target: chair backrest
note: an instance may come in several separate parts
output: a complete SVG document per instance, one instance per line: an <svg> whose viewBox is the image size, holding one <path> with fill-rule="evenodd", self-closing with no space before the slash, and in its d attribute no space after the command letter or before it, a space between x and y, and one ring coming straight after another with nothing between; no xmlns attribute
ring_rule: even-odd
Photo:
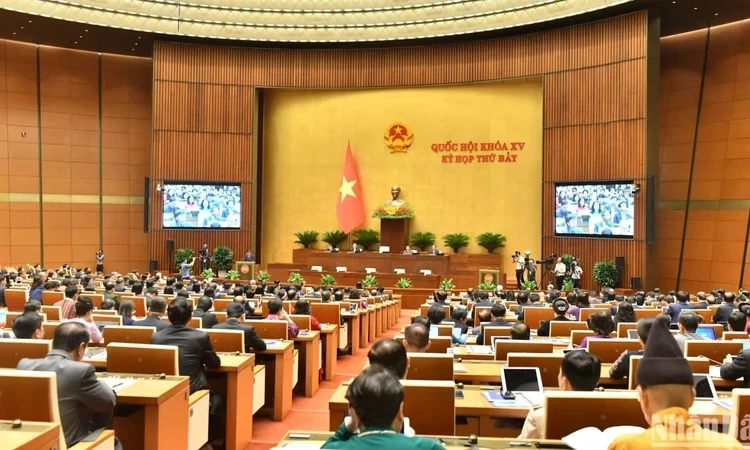
<svg viewBox="0 0 750 450"><path fill-rule="evenodd" d="M0 392L2 392L2 400L0 404L0 420L14 420L19 419L25 422L45 422L60 423L56 374L53 372L0 369Z"/></svg>
<svg viewBox="0 0 750 450"><path fill-rule="evenodd" d="M51 322L44 322L43 321L42 326L44 329L44 336L51 338L53 337L56 329L62 322L53 322L49 321Z"/></svg>
<svg viewBox="0 0 750 450"><path fill-rule="evenodd" d="M690 311L699 315L703 318L703 323L706 324L710 324L714 322L712 320L714 312L710 309L692 309Z"/></svg>
<svg viewBox="0 0 750 450"><path fill-rule="evenodd" d="M18 317L23 314L22 312L14 311L9 311L7 312L6 313L6 326L12 326L13 321ZM42 319L43 323L47 321L47 318L46 313L41 312L40 315Z"/></svg>
<svg viewBox="0 0 750 450"><path fill-rule="evenodd" d="M732 391L732 408L729 426L729 435L737 438L740 443L746 446L750 443L750 433L747 432L747 418L750 413L750 389L746 388L734 388Z"/></svg>
<svg viewBox="0 0 750 450"><path fill-rule="evenodd" d="M326 323L336 325L340 324L342 304L334 302L332 303L310 303L311 315L315 317L322 324ZM342 307L349 306L346 305Z"/></svg>
<svg viewBox="0 0 750 450"><path fill-rule="evenodd" d="M57 302L64 299L64 292L60 291L42 291L42 305L52 305Z"/></svg>
<svg viewBox="0 0 750 450"><path fill-rule="evenodd" d="M686 358L691 368L693 374L705 374L709 373L710 361L704 357L686 357ZM638 365L643 356L641 355L632 355L629 364L628 385L628 389L632 390L636 388L635 377Z"/></svg>
<svg viewBox="0 0 750 450"><path fill-rule="evenodd" d="M580 345L582 341L585 337L592 336L596 334L596 332L589 330L572 330L570 337L571 344L576 345ZM614 338L616 337L616 333L610 333L610 337Z"/></svg>
<svg viewBox="0 0 750 450"><path fill-rule="evenodd" d="M92 318L94 322L98 325L116 325L123 326L123 317L119 315L105 314L91 314Z"/></svg>
<svg viewBox="0 0 750 450"><path fill-rule="evenodd" d="M635 391L603 392L557 391L547 391L545 394L546 434L541 438L557 440L582 428L593 427L603 430L613 426L628 425L648 428L638 400ZM576 420L570 420L573 416Z"/></svg>
<svg viewBox="0 0 750 450"><path fill-rule="evenodd" d="M491 306L474 306L472 310L472 315L474 322L474 327L479 326L480 322L479 321L479 315L481 311L485 311L491 312Z"/></svg>
<svg viewBox="0 0 750 450"><path fill-rule="evenodd" d="M491 345L492 341L492 337L501 336L510 337L511 327L507 326L483 326L482 329L483 342L481 343L477 342L478 345Z"/></svg>
<svg viewBox="0 0 750 450"><path fill-rule="evenodd" d="M601 363L614 363L624 351L631 351L640 350L642 346L641 342L636 339L613 338L607 339L590 339L587 342L588 352L596 355L600 359Z"/></svg>
<svg viewBox="0 0 750 450"><path fill-rule="evenodd" d="M46 306L45 305L41 306L41 313L46 314L47 320L54 321L58 321L62 320L61 307L57 306Z"/></svg>
<svg viewBox="0 0 750 450"><path fill-rule="evenodd" d="M277 321L273 320L246 320L244 324L250 325L254 327L259 337L266 339L288 339L288 325L286 321L281 320Z"/></svg>
<svg viewBox="0 0 750 450"><path fill-rule="evenodd" d="M406 379L411 380L453 380L453 356L448 354L414 353L409 353L409 367L407 372Z"/></svg>
<svg viewBox="0 0 750 450"><path fill-rule="evenodd" d="M28 290L24 289L6 289L5 294L5 300L8 311L13 311L22 312L26 303L27 303L29 295Z"/></svg>
<svg viewBox="0 0 750 450"><path fill-rule="evenodd" d="M573 330L588 330L587 322L583 321L554 321L554 320L550 322L549 337L563 337L568 338Z"/></svg>
<svg viewBox="0 0 750 450"><path fill-rule="evenodd" d="M722 336L723 340L746 340L750 338L750 336L747 332L743 331L723 331Z"/></svg>
<svg viewBox="0 0 750 450"><path fill-rule="evenodd" d="M87 297L91 300L95 307L95 308L100 310L102 308L102 304L103 300L104 299L103 294L89 293L88 292L84 294L86 295L80 295L83 297ZM64 295L54 301L56 302L63 299Z"/></svg>
<svg viewBox="0 0 750 450"><path fill-rule="evenodd" d="M123 296L120 301L129 300L135 303L135 310L133 315L137 317L145 317L147 313L146 302L145 297L139 296Z"/></svg>
<svg viewBox="0 0 750 450"><path fill-rule="evenodd" d="M448 324L444 325L433 325L431 326L436 326L438 331L438 336L452 336L453 330L454 328L452 324Z"/></svg>
<svg viewBox="0 0 750 450"><path fill-rule="evenodd" d="M227 319L227 313L225 312L215 312L213 313L219 324L220 323L225 323Z"/></svg>
<svg viewBox="0 0 750 450"><path fill-rule="evenodd" d="M243 330L206 329L207 330L202 330L207 333L216 352L245 352L245 345L244 340L245 334Z"/></svg>
<svg viewBox="0 0 750 450"><path fill-rule="evenodd" d="M213 302L214 311L217 312L221 312L225 310L227 308L229 304L233 303L233 299L214 299Z"/></svg>
<svg viewBox="0 0 750 450"><path fill-rule="evenodd" d="M558 388L558 376L560 368L564 355L563 353L507 353L507 367L535 367L539 368L543 386L546 388L550 387L553 388Z"/></svg>
<svg viewBox="0 0 750 450"><path fill-rule="evenodd" d="M311 315L297 315L289 314L289 316L293 322L297 325L300 330L311 330Z"/></svg>
<svg viewBox="0 0 750 450"><path fill-rule="evenodd" d="M685 356L703 356L712 360L721 362L725 359L727 355L737 355L743 348L743 342L739 341L722 341L700 340L687 340L685 343Z"/></svg>
<svg viewBox="0 0 750 450"><path fill-rule="evenodd" d="M31 359L43 358L52 350L52 339L0 339L0 368L15 369L19 361L24 358L33 358Z"/></svg>
<svg viewBox="0 0 750 450"><path fill-rule="evenodd" d="M148 326L123 326L109 325L103 328L103 334L104 342L108 344L113 342L139 344L150 344L152 335L156 332L156 327Z"/></svg>
<svg viewBox="0 0 750 450"><path fill-rule="evenodd" d="M107 372L116 373L155 374L175 375L179 375L178 360L178 347L170 345L130 344L116 342L107 345Z"/></svg>
<svg viewBox="0 0 750 450"><path fill-rule="evenodd" d="M636 319L639 320L645 317L655 317L662 314L662 308L640 308L634 310Z"/></svg>
<svg viewBox="0 0 750 450"><path fill-rule="evenodd" d="M420 307L420 315L422 316L426 316L430 306L429 304L421 304Z"/></svg>
<svg viewBox="0 0 750 450"><path fill-rule="evenodd" d="M495 346L495 360L504 361L509 353L552 353L553 349L553 343L548 342L517 340L497 340Z"/></svg>
<svg viewBox="0 0 750 450"><path fill-rule="evenodd" d="M523 311L524 311L524 322L528 325L530 329L535 330L539 328L540 322L546 321L552 319L556 315L554 311L551 307L525 307Z"/></svg>
<svg viewBox="0 0 750 450"><path fill-rule="evenodd" d="M400 381L404 387L404 404L403 408L404 416L410 418L410 425L418 435L455 435L455 382L449 381L407 380Z"/></svg>
<svg viewBox="0 0 750 450"><path fill-rule="evenodd" d="M579 320L585 322L583 323L587 323L588 318L592 315L600 311L601 311L601 309L594 307L590 307L588 308L582 308L578 311L580 311L579 316Z"/></svg>
<svg viewBox="0 0 750 450"><path fill-rule="evenodd" d="M118 311L113 309L109 310L97 309L96 311L95 309L95 314L100 315L104 315L113 316L118 314Z"/></svg>
<svg viewBox="0 0 750 450"><path fill-rule="evenodd" d="M191 328L200 329L202 328L202 317L191 317L191 318L188 323L187 326Z"/></svg>
<svg viewBox="0 0 750 450"><path fill-rule="evenodd" d="M427 351L429 353L440 353L442 354L447 353L448 349L452 347L452 337L437 336L430 338L430 346Z"/></svg>
<svg viewBox="0 0 750 450"><path fill-rule="evenodd" d="M629 338L628 330L637 328L637 322L622 322L617 324L617 338Z"/></svg>

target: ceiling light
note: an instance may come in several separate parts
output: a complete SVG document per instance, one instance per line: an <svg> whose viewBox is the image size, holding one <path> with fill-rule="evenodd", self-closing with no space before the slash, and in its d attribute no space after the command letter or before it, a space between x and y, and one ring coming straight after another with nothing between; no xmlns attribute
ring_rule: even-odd
<svg viewBox="0 0 750 450"><path fill-rule="evenodd" d="M74 44L78 44L78 42L76 41L74 41Z"/></svg>
<svg viewBox="0 0 750 450"><path fill-rule="evenodd" d="M86 29L83 31L87 32L90 30Z"/></svg>
<svg viewBox="0 0 750 450"><path fill-rule="evenodd" d="M20 29L24 29L23 25L22 27L21 25Z"/></svg>
<svg viewBox="0 0 750 450"><path fill-rule="evenodd" d="M81 36L80 34L79 38L83 38L82 34Z"/></svg>
<svg viewBox="0 0 750 450"><path fill-rule="evenodd" d="M698 10L698 7L694 7L694 10Z"/></svg>
<svg viewBox="0 0 750 450"><path fill-rule="evenodd" d="M137 46L138 45L139 45L137 42L133 44Z"/></svg>
<svg viewBox="0 0 750 450"><path fill-rule="evenodd" d="M713 15L717 16L719 15L719 14L718 12Z"/></svg>
<svg viewBox="0 0 750 450"><path fill-rule="evenodd" d="M28 23L32 23L32 20L29 20Z"/></svg>

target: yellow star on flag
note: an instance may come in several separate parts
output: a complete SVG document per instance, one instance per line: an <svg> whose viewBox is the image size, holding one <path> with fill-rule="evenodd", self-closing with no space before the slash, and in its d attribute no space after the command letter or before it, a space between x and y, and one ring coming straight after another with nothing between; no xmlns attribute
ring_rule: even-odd
<svg viewBox="0 0 750 450"><path fill-rule="evenodd" d="M356 198L356 196L353 190L353 186L357 183L357 180L349 181L348 182L344 175L342 178L342 182L341 186L339 190L341 194L341 202L343 202L346 197L349 196Z"/></svg>

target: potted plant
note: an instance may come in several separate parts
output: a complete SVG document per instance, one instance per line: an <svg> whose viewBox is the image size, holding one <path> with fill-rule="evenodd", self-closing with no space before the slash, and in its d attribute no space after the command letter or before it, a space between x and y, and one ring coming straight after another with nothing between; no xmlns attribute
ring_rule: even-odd
<svg viewBox="0 0 750 450"><path fill-rule="evenodd" d="M451 290L455 289L455 285L453 284L452 279L443 279L440 283L440 289L447 291L451 291Z"/></svg>
<svg viewBox="0 0 750 450"><path fill-rule="evenodd" d="M183 248L175 250L174 259L174 265L177 272L181 272L180 266L185 259L189 262L195 257L193 249L187 248ZM193 267L190 268L190 273L193 273Z"/></svg>
<svg viewBox="0 0 750 450"><path fill-rule="evenodd" d="M266 271L261 271L263 270L259 271L256 277L257 281L264 283L269 281L271 277L269 273Z"/></svg>
<svg viewBox="0 0 750 450"><path fill-rule="evenodd" d="M446 246L452 249L454 253L458 253L461 248L469 245L470 238L468 235L461 233L451 233L443 236L443 241Z"/></svg>
<svg viewBox="0 0 750 450"><path fill-rule="evenodd" d="M212 278L216 276L212 269L211 268L207 268L201 272L201 276L205 278Z"/></svg>
<svg viewBox="0 0 750 450"><path fill-rule="evenodd" d="M346 234L343 231L337 230L331 231L323 233L322 241L328 244L334 248L338 248L339 244L346 238Z"/></svg>
<svg viewBox="0 0 750 450"><path fill-rule="evenodd" d="M523 290L535 290L537 289L537 285L535 281L529 280L522 282L522 286Z"/></svg>
<svg viewBox="0 0 750 450"><path fill-rule="evenodd" d="M362 281L362 283L363 287L368 288L372 288L377 287L377 280L375 276L370 274L365 277Z"/></svg>
<svg viewBox="0 0 750 450"><path fill-rule="evenodd" d="M218 276L221 278L226 278L226 271L231 269L234 262L233 251L225 246L217 246L214 250L213 256L214 264L218 272Z"/></svg>
<svg viewBox="0 0 750 450"><path fill-rule="evenodd" d="M336 282L333 276L329 274L327 274L321 276L321 284L326 287L328 287L332 286L336 284Z"/></svg>
<svg viewBox="0 0 750 450"><path fill-rule="evenodd" d="M567 292L574 290L574 285L571 279L567 278L565 278L562 284L562 291Z"/></svg>
<svg viewBox="0 0 750 450"><path fill-rule="evenodd" d="M361 246L366 250L370 249L374 245L380 242L379 234L376 230L370 229L361 229L363 230L358 230L353 233L355 238L353 242Z"/></svg>
<svg viewBox="0 0 750 450"><path fill-rule="evenodd" d="M240 277L240 275L238 271L234 270L230 270L226 272L226 278L230 280L238 280Z"/></svg>
<svg viewBox="0 0 750 450"><path fill-rule="evenodd" d="M603 287L607 287L611 288L616 286L619 280L619 274L618 269L615 263L609 260L605 260L596 263L593 268L593 277L596 283Z"/></svg>
<svg viewBox="0 0 750 450"><path fill-rule="evenodd" d="M477 236L476 241L479 246L485 248L489 254L493 253L496 249L501 248L505 246L506 237L498 233L487 232Z"/></svg>
<svg viewBox="0 0 750 450"><path fill-rule="evenodd" d="M422 251L424 251L435 244L436 237L434 233L428 232L416 232L411 235L410 241L410 245L418 248Z"/></svg>
<svg viewBox="0 0 750 450"><path fill-rule="evenodd" d="M494 283L490 282L483 282L478 285L478 289L483 291L487 291L489 292L494 291L494 290L496 286Z"/></svg>
<svg viewBox="0 0 750 450"><path fill-rule="evenodd" d="M289 276L288 281L291 285L305 284L305 281L301 274L296 272L292 272Z"/></svg>
<svg viewBox="0 0 750 450"><path fill-rule="evenodd" d="M396 287L404 289L413 287L412 286L411 279L402 277L396 283Z"/></svg>
<svg viewBox="0 0 750 450"><path fill-rule="evenodd" d="M298 232L294 233L297 238L297 240L293 243L302 245L306 249L318 242L319 232L311 230L306 231Z"/></svg>

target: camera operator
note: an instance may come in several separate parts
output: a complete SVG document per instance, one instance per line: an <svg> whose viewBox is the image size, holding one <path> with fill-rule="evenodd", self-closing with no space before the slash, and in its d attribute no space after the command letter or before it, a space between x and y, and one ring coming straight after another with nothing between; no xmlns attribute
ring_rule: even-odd
<svg viewBox="0 0 750 450"><path fill-rule="evenodd" d="M525 260L524 260L527 272L528 272L528 281L532 281L536 283L536 272L537 268L536 264L534 260L531 256L531 252L527 250L525 253Z"/></svg>
<svg viewBox="0 0 750 450"><path fill-rule="evenodd" d="M515 250L513 256L512 254L512 259L515 265L515 270L517 286L517 290L521 288L524 281L524 269L525 267L524 260L521 256L519 251Z"/></svg>
<svg viewBox="0 0 750 450"><path fill-rule="evenodd" d="M562 285L565 278L566 272L566 265L562 262L562 257L557 257L557 263L554 269L557 287L558 291L562 289Z"/></svg>

